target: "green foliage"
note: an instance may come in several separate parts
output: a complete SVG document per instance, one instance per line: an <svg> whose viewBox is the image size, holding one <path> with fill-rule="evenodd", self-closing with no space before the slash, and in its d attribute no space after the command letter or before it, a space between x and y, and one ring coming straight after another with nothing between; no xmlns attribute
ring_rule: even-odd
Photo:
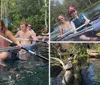
<svg viewBox="0 0 100 85"><path fill-rule="evenodd" d="M50 1L46 0L46 2L43 0L4 0L5 1L3 2L7 4L6 8L7 6L7 15L6 13L8 20L9 20L15 25L18 27L19 27L19 25L22 20L26 20L28 24L29 23L32 24L34 29L36 32L36 33L40 33L41 31L45 26L45 11L47 11L47 15L46 19L48 23L48 2ZM46 3L46 7L45 5ZM8 1L10 2L7 2Z"/></svg>
<svg viewBox="0 0 100 85"><path fill-rule="evenodd" d="M68 46L66 47L64 45L64 50L66 48L66 50L67 51L63 52L60 51L61 56L65 57L60 59L64 60L62 61L67 61L67 58L71 55L69 54L77 55L78 62L77 60L72 61L74 62L72 63L79 63L81 65L85 62L86 62L88 58L87 49L89 49L100 50L100 44L94 43L76 43L72 44L68 44ZM51 44L51 53L50 53L53 57L57 57L60 58L59 55L58 51L57 50L58 46L60 49L63 44L60 44L59 46L56 44Z"/></svg>
<svg viewBox="0 0 100 85"><path fill-rule="evenodd" d="M74 59L73 64L77 64L78 62L78 60L75 60Z"/></svg>
<svg viewBox="0 0 100 85"><path fill-rule="evenodd" d="M57 22L57 17L62 14L69 18L68 11L68 6L72 5L76 7L78 11L78 12L82 12L87 10L88 8L92 7L100 2L100 0L63 0L62 4L61 2L60 4L59 0L51 0L51 6L50 4L51 10L51 31L52 29L55 25L55 24L59 22Z"/></svg>

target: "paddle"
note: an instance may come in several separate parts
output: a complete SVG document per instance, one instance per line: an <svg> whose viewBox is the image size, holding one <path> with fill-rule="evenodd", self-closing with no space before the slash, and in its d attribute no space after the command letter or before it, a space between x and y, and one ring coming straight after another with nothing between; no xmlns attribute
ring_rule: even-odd
<svg viewBox="0 0 100 85"><path fill-rule="evenodd" d="M45 57L38 54L35 54L37 53L32 51L31 52L30 47L26 46L27 47L23 47L21 48L29 52L30 53L35 55L47 61L49 61L48 58ZM14 42L8 39L3 36L0 35L0 37L11 43L12 43Z"/></svg>
<svg viewBox="0 0 100 85"><path fill-rule="evenodd" d="M99 31L100 29L100 22L99 22L95 24L93 24L93 25L82 30L76 33L72 34L71 34L67 37L61 40L69 40L69 39L83 34L90 31Z"/></svg>
<svg viewBox="0 0 100 85"><path fill-rule="evenodd" d="M34 39L29 39L19 38L15 38L18 40L22 40L29 41L27 40L32 40ZM47 43L49 42L38 40L34 41L37 42Z"/></svg>
<svg viewBox="0 0 100 85"><path fill-rule="evenodd" d="M66 37L68 35L74 32L73 31L73 30L71 30L67 32L62 35L62 38L57 39L57 41L59 41ZM77 31L86 25L84 24L82 25L74 30L74 31Z"/></svg>
<svg viewBox="0 0 100 85"><path fill-rule="evenodd" d="M10 24L14 27L17 28L18 31L20 29L18 28L7 19L5 18L2 19L8 24Z"/></svg>
<svg viewBox="0 0 100 85"><path fill-rule="evenodd" d="M0 48L0 52L3 52L13 50L18 50L19 49L20 51L20 48L15 46L14 47L10 47L4 48Z"/></svg>
<svg viewBox="0 0 100 85"><path fill-rule="evenodd" d="M66 37L68 35L72 33L74 33L70 31L66 33L64 33L62 38L57 39L57 41L59 41ZM87 25L84 24L74 30L75 31L77 31L83 27ZM90 25L91 21L91 19L89 23Z"/></svg>

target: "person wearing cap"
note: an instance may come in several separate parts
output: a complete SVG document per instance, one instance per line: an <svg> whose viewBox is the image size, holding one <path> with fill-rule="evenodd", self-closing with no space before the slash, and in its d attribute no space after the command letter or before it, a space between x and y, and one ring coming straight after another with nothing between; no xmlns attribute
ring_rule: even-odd
<svg viewBox="0 0 100 85"><path fill-rule="evenodd" d="M72 30L72 28L70 22L71 21L66 21L65 17L63 15L59 15L58 18L59 21L61 25L57 28L59 28L60 35L58 35L58 38L62 38L64 36L62 35Z"/></svg>
<svg viewBox="0 0 100 85"><path fill-rule="evenodd" d="M85 27L80 28L82 29L77 29L77 28L83 25L83 23L86 27L87 25L88 27L90 20L83 15L82 14L78 14L78 13L77 9L73 6L69 6L68 8L68 12L71 17L73 17L73 20L71 22L72 28L76 29L78 32L79 31L83 29ZM81 35L79 38L83 40L93 40L93 41L97 40L97 37L91 38L93 37L88 37L85 35Z"/></svg>

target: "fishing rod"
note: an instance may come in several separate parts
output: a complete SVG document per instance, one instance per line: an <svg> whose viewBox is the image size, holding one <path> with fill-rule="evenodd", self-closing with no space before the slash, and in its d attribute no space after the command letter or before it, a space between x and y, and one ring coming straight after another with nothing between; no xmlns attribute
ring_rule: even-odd
<svg viewBox="0 0 100 85"><path fill-rule="evenodd" d="M20 47L30 53L39 57L47 61L49 61L48 58L45 57L38 54L35 54L37 53L32 51L31 52L30 47L26 46L28 47ZM14 42L8 39L3 36L0 35L0 37L11 43L12 43Z"/></svg>

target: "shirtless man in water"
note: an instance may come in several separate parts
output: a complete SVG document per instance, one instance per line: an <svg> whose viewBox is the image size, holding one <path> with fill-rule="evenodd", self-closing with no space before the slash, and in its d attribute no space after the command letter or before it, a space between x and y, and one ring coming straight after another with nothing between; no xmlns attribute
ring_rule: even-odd
<svg viewBox="0 0 100 85"><path fill-rule="evenodd" d="M19 38L19 40L22 45L23 46L27 46L31 44L32 42L32 40L37 41L38 39L33 32L27 29L27 25L26 22L21 22L20 25L20 32L19 30L15 36L17 38ZM27 60L29 58L30 54L28 53L23 49L22 48L19 52L19 59L23 60ZM30 50L30 47L29 48Z"/></svg>
<svg viewBox="0 0 100 85"><path fill-rule="evenodd" d="M20 38L20 41L22 45L30 45L32 41L32 39L35 41L39 39L34 35L36 34L32 33L33 32L27 29L27 24L25 22L21 22L20 24L20 28L21 30L17 32L18 33L14 36L17 38Z"/></svg>
<svg viewBox="0 0 100 85"><path fill-rule="evenodd" d="M3 20L0 20L0 36L2 36L11 40L19 46L21 47L21 43L20 45L19 41L16 40L11 32L5 28L5 26ZM11 57L12 54L9 52L0 52L0 61L2 61L9 57ZM8 41L0 37L0 48L5 48L9 46L10 44ZM1 64L3 65L1 62L0 63Z"/></svg>
<svg viewBox="0 0 100 85"><path fill-rule="evenodd" d="M60 21L61 25L60 24L59 28L60 36L59 34L58 38L62 38L64 33L69 32L71 29L73 32L74 28L73 30L72 28L69 21L66 21L64 16L60 15L59 17L58 15L58 20Z"/></svg>

